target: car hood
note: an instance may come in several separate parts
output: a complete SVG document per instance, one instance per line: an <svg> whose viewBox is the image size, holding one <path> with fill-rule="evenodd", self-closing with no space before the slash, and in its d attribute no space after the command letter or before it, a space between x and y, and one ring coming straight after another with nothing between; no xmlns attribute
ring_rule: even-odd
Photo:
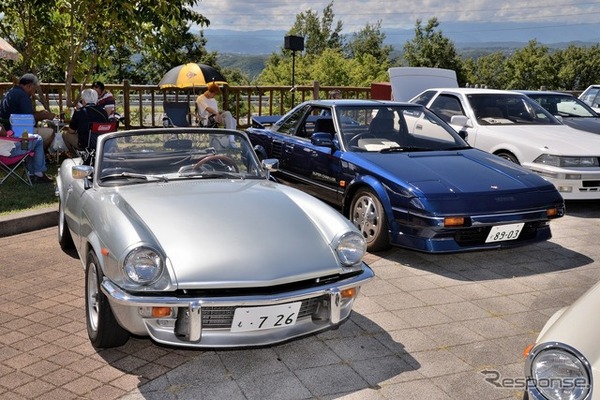
<svg viewBox="0 0 600 400"><path fill-rule="evenodd" d="M596 134L572 128L567 125L495 125L493 126L478 126L478 135L489 135L495 137L499 143L505 142L512 143L516 146L528 147L537 149L542 153L567 156L585 156L600 155L600 151L598 145L599 138ZM479 146L475 137L475 146Z"/></svg>
<svg viewBox="0 0 600 400"><path fill-rule="evenodd" d="M563 117L563 123L573 128L598 134L600 134L600 118L591 117L579 118L575 118Z"/></svg>
<svg viewBox="0 0 600 400"><path fill-rule="evenodd" d="M334 252L329 245L337 234L354 228L331 207L297 190L270 182L252 180L212 181L173 181L166 183L148 183L141 191L134 186L122 187L114 201L123 212L128 212L133 225L145 225L169 259L179 288L251 287L268 286L334 274L342 272Z"/></svg>
<svg viewBox="0 0 600 400"><path fill-rule="evenodd" d="M436 196L457 197L463 194L483 194L520 191L552 187L549 183L538 176L514 164L497 157L476 149L467 149L455 151L409 152L403 153L357 153L369 164L368 169L381 171L389 180L408 183L415 194L425 196Z"/></svg>
<svg viewBox="0 0 600 400"><path fill-rule="evenodd" d="M598 306L600 303L600 282L591 288L570 306L560 310L551 317L542 330L536 342L537 343L559 342L567 344L573 347L583 354L593 367L597 374L600 369L600 346L598 342L598 333L600 330L600 313L598 313Z"/></svg>

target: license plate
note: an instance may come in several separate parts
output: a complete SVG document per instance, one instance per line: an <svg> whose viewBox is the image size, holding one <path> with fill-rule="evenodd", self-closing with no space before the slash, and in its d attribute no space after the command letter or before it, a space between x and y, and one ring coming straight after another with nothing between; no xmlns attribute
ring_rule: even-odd
<svg viewBox="0 0 600 400"><path fill-rule="evenodd" d="M517 224L512 224L496 226L493 226L485 242L487 243L503 241L514 240L518 238L521 231L525 223L519 223Z"/></svg>
<svg viewBox="0 0 600 400"><path fill-rule="evenodd" d="M296 302L287 304L261 307L251 307L237 308L235 311L233 321L231 328L231 332L241 332L280 328L294 325L296 321L302 302Z"/></svg>

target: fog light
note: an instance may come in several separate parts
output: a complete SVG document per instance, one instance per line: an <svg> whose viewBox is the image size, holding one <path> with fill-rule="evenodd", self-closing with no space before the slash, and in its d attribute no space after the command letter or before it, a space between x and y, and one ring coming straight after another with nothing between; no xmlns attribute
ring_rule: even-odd
<svg viewBox="0 0 600 400"><path fill-rule="evenodd" d="M547 209L547 215L550 219L551 218L555 217L559 215L559 211L558 208L550 208L552 209Z"/></svg>
<svg viewBox="0 0 600 400"><path fill-rule="evenodd" d="M580 180L581 180L581 175L579 174L565 174L565 179Z"/></svg>
<svg viewBox="0 0 600 400"><path fill-rule="evenodd" d="M563 192L570 193L574 190L573 189L571 186L560 186L557 188L559 192Z"/></svg>

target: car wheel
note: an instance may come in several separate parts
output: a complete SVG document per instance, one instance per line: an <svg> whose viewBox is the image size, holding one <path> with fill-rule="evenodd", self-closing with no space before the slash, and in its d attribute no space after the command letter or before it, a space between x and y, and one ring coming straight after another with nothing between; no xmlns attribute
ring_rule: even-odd
<svg viewBox="0 0 600 400"><path fill-rule="evenodd" d="M512 153L504 151L502 151L494 154L509 161L519 165L520 164L518 160Z"/></svg>
<svg viewBox="0 0 600 400"><path fill-rule="evenodd" d="M64 209L62 202L59 202L58 225L58 239L60 246L63 251L71 250L75 247L67 224Z"/></svg>
<svg viewBox="0 0 600 400"><path fill-rule="evenodd" d="M364 189L358 191L354 197L351 205L350 218L352 222L359 230L367 242L367 251L372 252L385 250L390 247L387 222L383 207L381 203L375 194L370 190Z"/></svg>
<svg viewBox="0 0 600 400"><path fill-rule="evenodd" d="M85 292L86 320L88 335L92 344L96 348L104 348L117 347L124 344L128 341L130 334L119 325L111 309L107 298L102 292L100 286L103 279L103 275L95 253L92 251L88 253L86 272Z"/></svg>

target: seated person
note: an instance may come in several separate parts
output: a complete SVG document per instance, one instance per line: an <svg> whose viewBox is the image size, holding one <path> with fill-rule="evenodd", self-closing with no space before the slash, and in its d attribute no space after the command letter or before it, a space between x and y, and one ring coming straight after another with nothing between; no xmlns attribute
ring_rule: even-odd
<svg viewBox="0 0 600 400"><path fill-rule="evenodd" d="M78 152L87 149L95 149L96 143L96 137L90 133L92 123L97 122L104 123L109 121L108 115L103 107L97 105L98 95L94 89L84 89L81 93L81 101L82 107L74 112L68 127L67 126L63 138L71 156L75 156Z"/></svg>
<svg viewBox="0 0 600 400"><path fill-rule="evenodd" d="M206 91L196 98L196 104L200 125L206 127L211 126L210 120L213 119L216 124L223 125L227 129L236 129L237 125L236 120L229 111L221 112L218 111L218 104L215 96L221 93L219 86L215 83L209 83ZM222 138L214 138L212 141L215 148L220 149L229 147L228 146L227 140ZM229 136L229 146L235 147L233 136Z"/></svg>
<svg viewBox="0 0 600 400"><path fill-rule="evenodd" d="M47 110L43 110L35 111L31 99L35 94L39 86L39 81L36 75L29 73L22 76L17 84L7 92L0 104L0 124L3 125L6 131L11 130L10 117L13 114L32 114L36 122L53 119L56 115ZM42 137L44 148L47 151L54 138L54 129L45 127L35 127L33 132L29 133L34 133Z"/></svg>
<svg viewBox="0 0 600 400"><path fill-rule="evenodd" d="M9 156L14 156L21 155L29 151L33 150L34 154L33 158L29 157L26 161L26 168L29 174L30 180L34 183L51 183L54 181L45 173L47 169L42 137L33 133L29 137L29 145L28 149L23 149L20 142L11 142L15 144L8 155ZM13 131L4 129L3 125L0 124L0 136L4 137L8 137L12 136Z"/></svg>

